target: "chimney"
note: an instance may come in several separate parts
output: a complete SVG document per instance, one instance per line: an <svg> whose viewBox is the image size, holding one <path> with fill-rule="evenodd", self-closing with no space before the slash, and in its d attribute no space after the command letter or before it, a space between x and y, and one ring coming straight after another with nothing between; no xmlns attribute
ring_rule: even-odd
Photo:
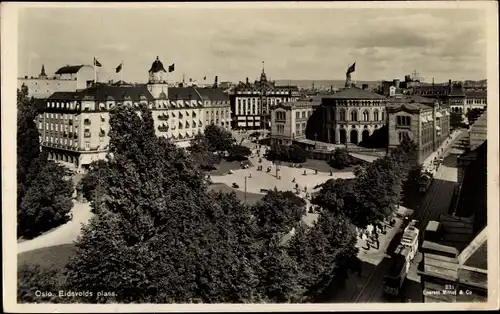
<svg viewBox="0 0 500 314"><path fill-rule="evenodd" d="M247 76L246 80L246 84L249 84L249 78Z"/></svg>

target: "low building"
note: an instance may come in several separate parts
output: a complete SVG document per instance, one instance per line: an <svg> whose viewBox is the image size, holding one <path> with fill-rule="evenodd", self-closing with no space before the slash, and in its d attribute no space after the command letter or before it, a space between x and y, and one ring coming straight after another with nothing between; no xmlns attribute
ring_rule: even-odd
<svg viewBox="0 0 500 314"><path fill-rule="evenodd" d="M450 118L449 107L445 104L419 96L411 96L399 99L395 99L387 104L387 122L389 141L388 151L396 148L405 138L413 140L418 147L419 153L419 162L423 162L427 157L439 147L442 142L446 140L449 135L450 129Z"/></svg>
<svg viewBox="0 0 500 314"><path fill-rule="evenodd" d="M351 143L357 145L362 141L366 140L378 129L382 127L386 124L386 119L385 115L387 98L381 95L362 89L355 87L349 87L335 94L322 97L323 122L324 130L322 135L323 141L330 143L341 144Z"/></svg>
<svg viewBox="0 0 500 314"><path fill-rule="evenodd" d="M277 105L271 112L271 130L270 139L272 144L292 145L294 141L305 140L306 138L306 130L308 121L318 104L308 100L301 100L303 101L284 102Z"/></svg>
<svg viewBox="0 0 500 314"><path fill-rule="evenodd" d="M64 92L70 92L78 90L82 90L91 86L94 81L94 67L90 65L69 65L61 67L56 71L54 76L48 76L45 71L45 67L42 65L41 73L36 77L29 77L27 76L18 78L18 88L21 89L24 85L28 90L28 97L33 97L39 99L43 99L48 97L54 93L59 91Z"/></svg>

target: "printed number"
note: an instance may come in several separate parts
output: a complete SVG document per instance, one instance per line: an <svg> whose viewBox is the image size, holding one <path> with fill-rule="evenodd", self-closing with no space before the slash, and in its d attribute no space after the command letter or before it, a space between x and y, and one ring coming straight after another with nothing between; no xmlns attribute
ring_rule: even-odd
<svg viewBox="0 0 500 314"><path fill-rule="evenodd" d="M445 287L446 290L454 290L454 285L446 284Z"/></svg>

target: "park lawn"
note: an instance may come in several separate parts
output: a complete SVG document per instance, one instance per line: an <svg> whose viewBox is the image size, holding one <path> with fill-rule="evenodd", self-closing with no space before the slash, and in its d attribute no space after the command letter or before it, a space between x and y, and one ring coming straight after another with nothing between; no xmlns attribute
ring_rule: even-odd
<svg viewBox="0 0 500 314"><path fill-rule="evenodd" d="M235 189L232 188L225 184L221 183L215 183L209 186L210 190L223 192L224 193L228 193L235 192L238 199L242 201L246 200L245 199L244 194L246 194L242 191ZM247 198L246 203L250 205L252 205L256 203L261 200L264 196L264 194L260 194L252 193L247 192Z"/></svg>
<svg viewBox="0 0 500 314"><path fill-rule="evenodd" d="M35 265L37 264L46 269L62 270L76 250L75 244L63 244L34 250L18 254L17 259L17 263L18 267L24 264L31 265Z"/></svg>

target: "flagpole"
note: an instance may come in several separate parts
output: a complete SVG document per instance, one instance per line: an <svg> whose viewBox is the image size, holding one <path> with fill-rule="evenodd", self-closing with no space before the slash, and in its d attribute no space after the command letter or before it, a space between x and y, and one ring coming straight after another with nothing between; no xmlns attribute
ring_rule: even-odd
<svg viewBox="0 0 500 314"><path fill-rule="evenodd" d="M121 84L122 84L124 83L123 78L123 72L124 62L122 61L121 65L120 78Z"/></svg>
<svg viewBox="0 0 500 314"><path fill-rule="evenodd" d="M97 81L97 76L96 63L96 59L95 56L93 61L94 71L94 86L96 85Z"/></svg>

